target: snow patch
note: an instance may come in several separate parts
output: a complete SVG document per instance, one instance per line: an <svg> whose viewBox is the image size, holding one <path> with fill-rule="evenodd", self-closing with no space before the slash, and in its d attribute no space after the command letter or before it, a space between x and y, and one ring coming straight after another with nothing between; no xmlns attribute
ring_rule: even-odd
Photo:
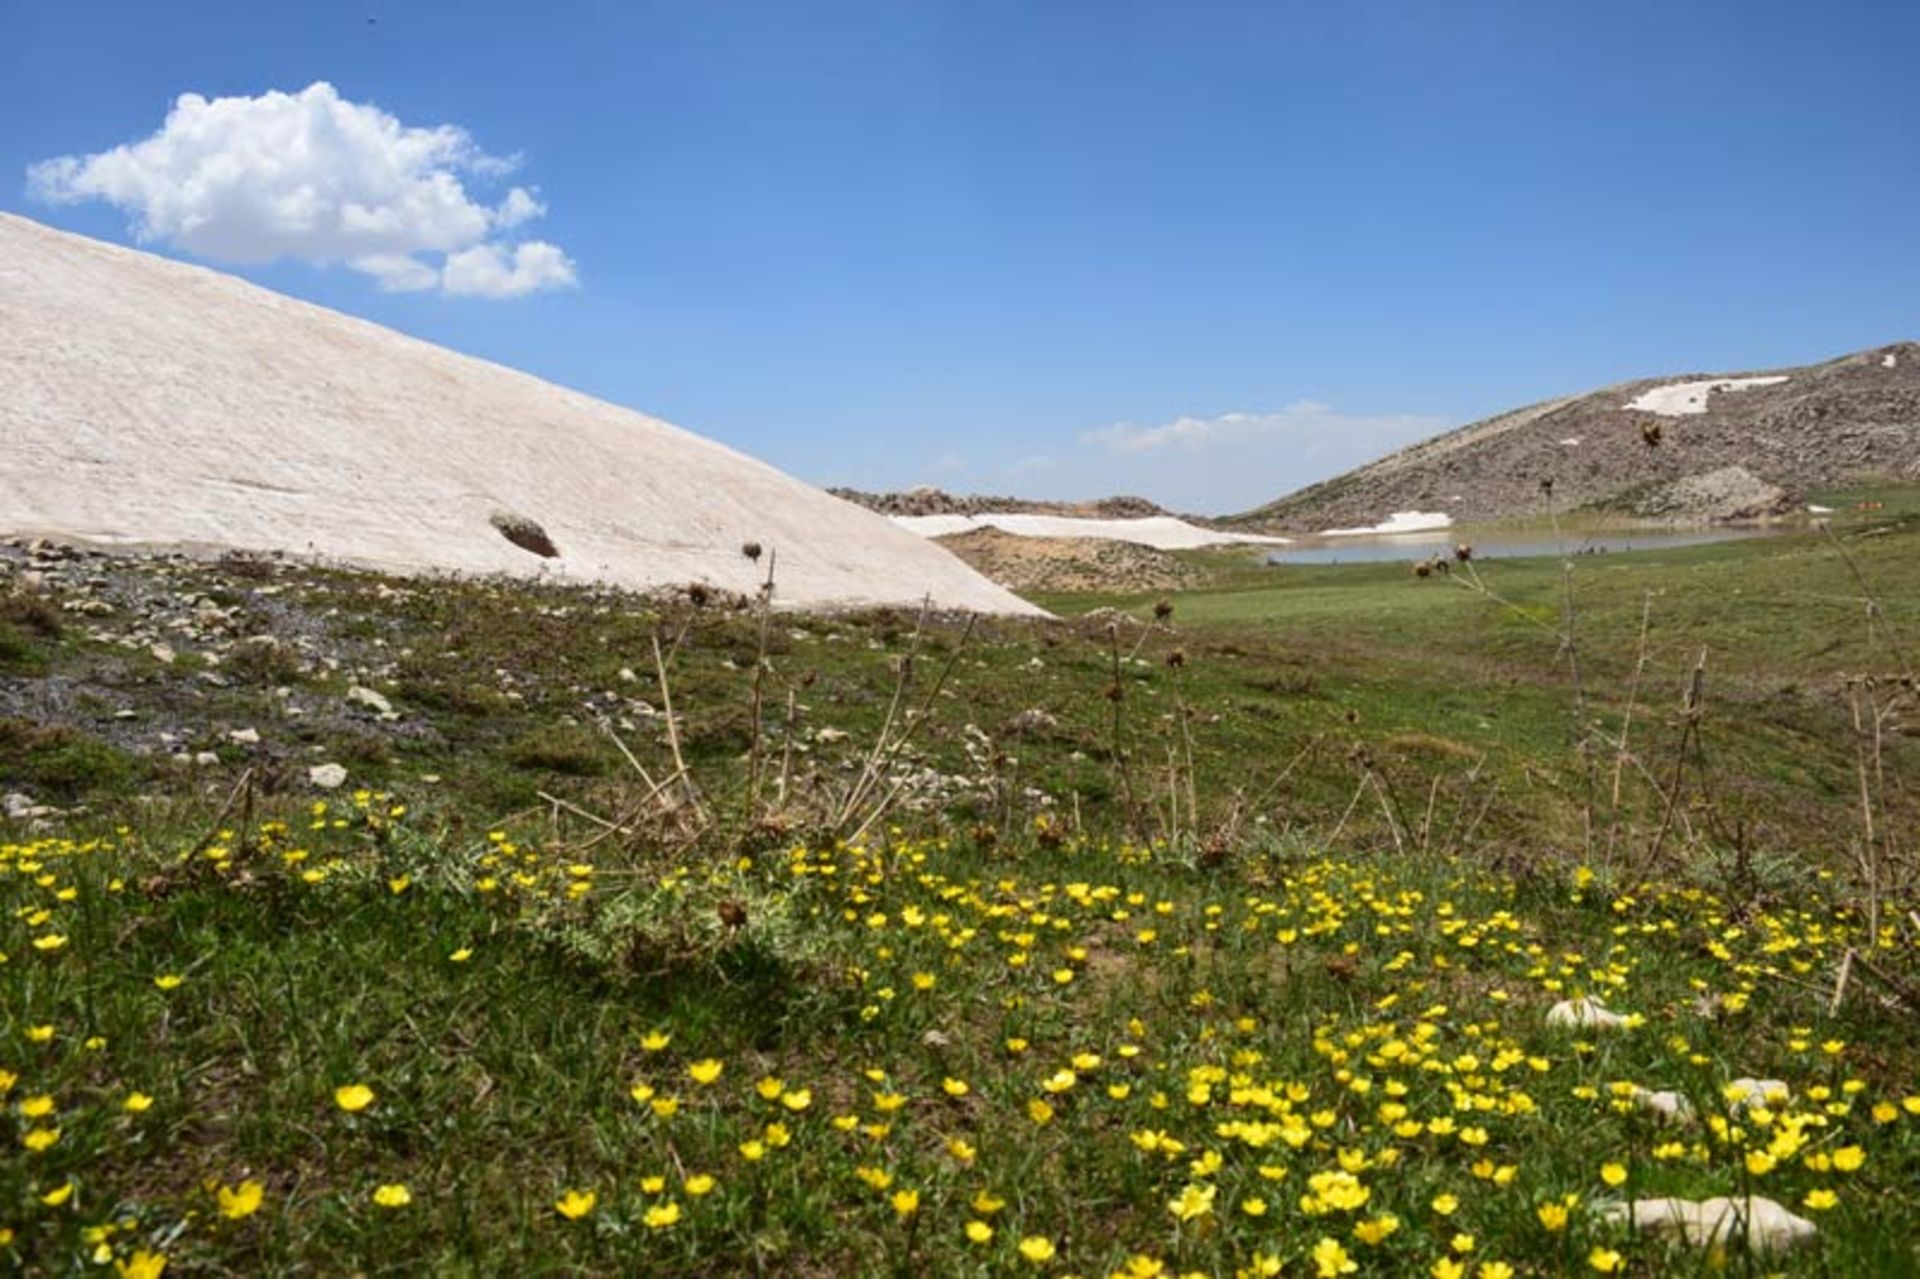
<svg viewBox="0 0 1920 1279"><path fill-rule="evenodd" d="M1407 511L1392 513L1388 519L1376 525L1365 527L1323 530L1320 536L1333 537L1387 535L1424 532L1447 528L1453 524L1452 517L1446 513Z"/></svg>
<svg viewBox="0 0 1920 1279"><path fill-rule="evenodd" d="M758 461L662 421L200 268L50 229L0 212L0 533L138 545L285 551L394 571L505 574L646 589L700 582L751 596L766 570L741 552L750 541L777 551L779 606L912 605L929 596L937 607L1025 615L1039 611L936 546ZM490 522L503 511L534 524L560 554L531 553Z"/></svg>
<svg viewBox="0 0 1920 1279"><path fill-rule="evenodd" d="M1881 365L1885 368L1895 368L1898 362L1896 353L1888 353L1882 357Z"/></svg>
<svg viewBox="0 0 1920 1279"><path fill-rule="evenodd" d="M1715 379L1672 384L1648 390L1629 402L1625 407L1666 416L1698 415L1707 412L1709 397L1715 392L1740 390L1783 383L1790 379L1784 375Z"/></svg>
<svg viewBox="0 0 1920 1279"><path fill-rule="evenodd" d="M1015 513L989 513L975 516L956 514L892 517L895 524L926 537L935 538L991 527L1013 535L1051 539L1083 538L1130 542L1164 550L1191 549L1219 545L1250 543L1284 545L1291 540L1287 538L1225 532L1204 528L1170 516L1106 519Z"/></svg>

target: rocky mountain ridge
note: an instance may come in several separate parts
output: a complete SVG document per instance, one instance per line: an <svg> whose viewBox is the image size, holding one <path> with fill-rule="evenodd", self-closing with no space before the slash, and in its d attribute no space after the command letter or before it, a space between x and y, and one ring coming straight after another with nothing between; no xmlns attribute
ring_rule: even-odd
<svg viewBox="0 0 1920 1279"><path fill-rule="evenodd" d="M1902 342L1807 366L1727 375L1705 374L1635 380L1589 393L1537 403L1458 428L1224 521L1231 526L1278 532L1308 532L1331 527L1371 526L1397 511L1443 511L1462 523L1538 515L1549 490L1555 507L1677 522L1764 518L1785 511L1809 490L1872 481L1920 480L1920 343Z"/></svg>

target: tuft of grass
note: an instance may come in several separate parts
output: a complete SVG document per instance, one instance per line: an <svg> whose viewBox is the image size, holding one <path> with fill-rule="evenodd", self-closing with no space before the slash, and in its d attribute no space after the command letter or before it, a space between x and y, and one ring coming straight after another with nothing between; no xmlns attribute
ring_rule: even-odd
<svg viewBox="0 0 1920 1279"><path fill-rule="evenodd" d="M140 775L135 763L124 751L73 728L17 718L0 719L0 774L25 786L38 797L65 803L120 790Z"/></svg>

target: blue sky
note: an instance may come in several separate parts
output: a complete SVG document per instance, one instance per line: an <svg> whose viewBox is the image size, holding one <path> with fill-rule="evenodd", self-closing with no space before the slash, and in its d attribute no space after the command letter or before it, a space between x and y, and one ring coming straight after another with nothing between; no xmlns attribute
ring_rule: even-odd
<svg viewBox="0 0 1920 1279"><path fill-rule="evenodd" d="M1909 3L1210 3L1030 2L455 4L70 4L0 0L0 207L127 243L137 214L160 228L148 248L237 270L261 283L674 420L819 482L1086 496L1129 490L1198 512L1243 508L1433 430L1524 402L1639 375L1770 367L1919 335L1920 7ZM456 206L396 217L392 252L346 261L343 243L233 203L191 233L210 153L246 143L257 113L189 138L183 116L135 179L93 157L158 133L180 95L264 100L330 83L333 109L400 130L460 129L403 177L455 176ZM348 150L309 157L325 200L329 165L361 162ZM29 167L61 156L73 165L31 184Z"/></svg>

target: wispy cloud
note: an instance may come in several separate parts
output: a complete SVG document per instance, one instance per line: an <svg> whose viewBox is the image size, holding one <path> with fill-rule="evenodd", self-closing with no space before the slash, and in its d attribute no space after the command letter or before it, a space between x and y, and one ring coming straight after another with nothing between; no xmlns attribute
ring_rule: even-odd
<svg viewBox="0 0 1920 1279"><path fill-rule="evenodd" d="M154 135L101 152L52 158L28 169L29 193L50 203L106 202L128 213L135 236L217 262L254 265L288 258L319 265L344 264L390 291L440 290L467 296L510 297L575 284L576 266L557 245L507 234L546 214L534 189L514 185L493 203L476 197L467 187L496 182L519 166L519 158L490 156L458 125L409 126L374 105L346 100L326 81L297 92L209 99L193 93L180 96Z"/></svg>
<svg viewBox="0 0 1920 1279"><path fill-rule="evenodd" d="M1303 485L1339 473L1445 429L1450 423L1439 417L1411 414L1349 414L1321 402L1301 400L1271 412L1232 411L1212 416L1183 416L1158 424L1117 423L1081 432L1078 438L1084 450L1074 487L1088 492L1135 492L1180 510L1219 514L1254 507Z"/></svg>

